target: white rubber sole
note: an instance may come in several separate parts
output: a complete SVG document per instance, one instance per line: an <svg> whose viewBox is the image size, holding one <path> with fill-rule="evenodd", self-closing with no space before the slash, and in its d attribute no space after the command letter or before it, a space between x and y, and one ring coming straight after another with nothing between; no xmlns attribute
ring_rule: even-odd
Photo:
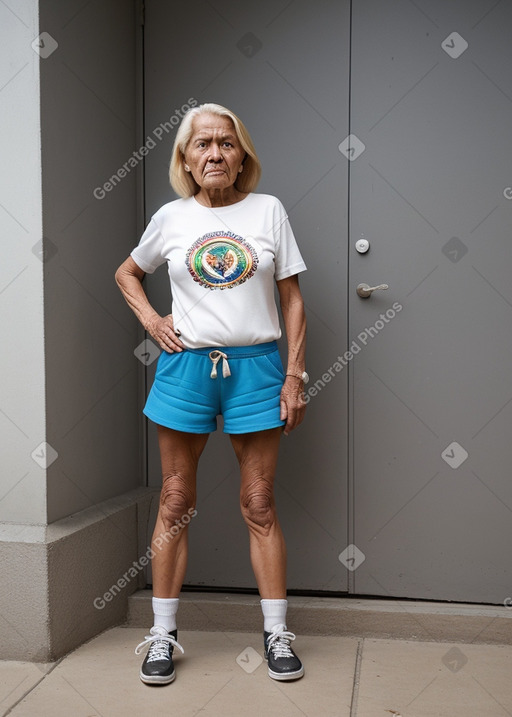
<svg viewBox="0 0 512 717"><path fill-rule="evenodd" d="M290 681L295 680L301 678L304 674L304 666L301 669L292 673L277 673L268 668L268 675L273 679L280 681Z"/></svg>
<svg viewBox="0 0 512 717"><path fill-rule="evenodd" d="M175 670L171 675L166 677L158 676L146 676L140 670L140 678L143 683L153 685L164 685L172 683L175 679L176 675Z"/></svg>

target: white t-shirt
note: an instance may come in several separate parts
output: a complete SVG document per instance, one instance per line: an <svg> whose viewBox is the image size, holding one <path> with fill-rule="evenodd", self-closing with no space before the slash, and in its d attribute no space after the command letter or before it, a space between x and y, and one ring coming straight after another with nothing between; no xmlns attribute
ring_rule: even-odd
<svg viewBox="0 0 512 717"><path fill-rule="evenodd" d="M274 291L275 281L294 275L306 269L283 206L277 198L270 195L249 193L241 202L222 207L210 208L199 204L195 198L179 199L166 204L155 213L131 256L137 265L146 273L151 273L167 260L171 286L174 325L181 333L181 339L187 348L199 348L209 346L246 346L271 341L281 336Z"/></svg>

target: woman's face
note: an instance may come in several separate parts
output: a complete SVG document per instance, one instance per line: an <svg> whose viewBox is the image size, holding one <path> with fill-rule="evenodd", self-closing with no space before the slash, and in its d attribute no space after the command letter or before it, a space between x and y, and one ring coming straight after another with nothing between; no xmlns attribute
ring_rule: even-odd
<svg viewBox="0 0 512 717"><path fill-rule="evenodd" d="M231 118L212 114L203 114L195 117L193 121L193 132L185 151L185 162L197 184L206 190L225 189L233 185L242 167L242 162L245 156L245 152L238 140Z"/></svg>

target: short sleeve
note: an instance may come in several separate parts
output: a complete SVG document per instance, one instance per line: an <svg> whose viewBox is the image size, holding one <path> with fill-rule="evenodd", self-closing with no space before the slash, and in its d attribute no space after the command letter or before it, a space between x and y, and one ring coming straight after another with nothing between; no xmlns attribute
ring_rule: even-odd
<svg viewBox="0 0 512 717"><path fill-rule="evenodd" d="M163 237L156 221L152 218L141 238L137 247L132 251L130 255L138 266L145 272L151 274L161 265L167 260L163 255Z"/></svg>
<svg viewBox="0 0 512 717"><path fill-rule="evenodd" d="M274 228L275 246L275 280L282 280L306 270L307 268L300 252L287 215L283 205L277 200L277 215Z"/></svg>

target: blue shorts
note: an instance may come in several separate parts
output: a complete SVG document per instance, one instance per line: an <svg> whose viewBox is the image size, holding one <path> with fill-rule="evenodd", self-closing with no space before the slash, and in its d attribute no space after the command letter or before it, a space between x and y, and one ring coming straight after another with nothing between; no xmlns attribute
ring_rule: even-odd
<svg viewBox="0 0 512 717"><path fill-rule="evenodd" d="M285 377L276 341L251 346L225 347L209 347L173 353L162 352L159 358L154 381L144 409L144 414L157 424L180 431L195 433L209 433L217 429L216 416L220 414L224 417L224 433L239 434L264 430L286 425L280 418L280 394Z"/></svg>

